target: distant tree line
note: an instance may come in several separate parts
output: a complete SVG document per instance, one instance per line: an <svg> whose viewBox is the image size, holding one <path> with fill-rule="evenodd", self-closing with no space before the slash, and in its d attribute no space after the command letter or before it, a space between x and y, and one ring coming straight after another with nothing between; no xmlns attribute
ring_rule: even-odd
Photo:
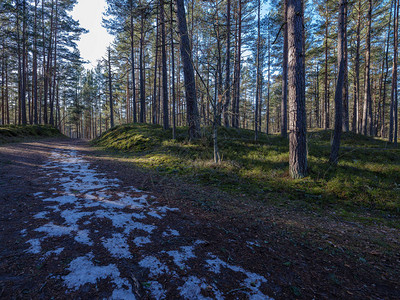
<svg viewBox="0 0 400 300"><path fill-rule="evenodd" d="M161 124L165 129L171 128L175 137L175 126L188 126L190 139L199 137L203 126L213 126L216 141L217 127L222 126L255 130L255 140L261 134L278 133L285 137L289 135L290 157L290 170L292 177L304 177L307 171L307 128L334 129L330 161L337 164L341 132L348 131L385 138L397 145L398 133L397 65L398 59L398 30L399 0L288 0L276 1L224 0L220 1L180 0L107 0L107 9L102 23L116 38L94 70L84 71L74 41L83 31L68 15L76 1L40 0L6 0L1 3L2 46L1 61L1 123L50 123L75 136L93 138L109 128L121 123L134 122Z"/></svg>

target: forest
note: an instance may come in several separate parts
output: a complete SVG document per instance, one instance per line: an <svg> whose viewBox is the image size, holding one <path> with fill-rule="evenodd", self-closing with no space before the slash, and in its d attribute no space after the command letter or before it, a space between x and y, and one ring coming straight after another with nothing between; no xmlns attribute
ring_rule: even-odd
<svg viewBox="0 0 400 300"><path fill-rule="evenodd" d="M400 0L0 0L0 270L0 298L9 299L257 299L400 299L400 167L398 93L398 52ZM85 58L79 41L90 32L73 13L82 1L90 1L94 10L84 12L89 16L94 13L95 3L104 3L102 17L97 20L113 39L96 62Z"/></svg>
<svg viewBox="0 0 400 300"><path fill-rule="evenodd" d="M172 128L174 138L176 126L188 126L189 138L200 137L202 127L213 126L215 136L220 126L255 130L255 141L260 134L279 134L283 137L289 136L293 160L303 165L291 171L292 177L305 177L307 168L306 145L306 131L317 129L334 129L330 159L334 164L337 160L341 133L350 131L364 135L386 139L397 145L398 133L397 68L398 52L398 25L399 3L395 1L293 1L195 1L158 1L108 0L102 23L116 38L94 69L85 68L85 63L80 57L76 42L85 31L69 14L77 1L19 1L4 0L1 5L1 124L52 124L68 136L91 139L117 125L128 123L142 123L161 124L165 130ZM301 19L294 18L288 9L293 4L301 15ZM219 161L218 145L215 141L214 160Z"/></svg>

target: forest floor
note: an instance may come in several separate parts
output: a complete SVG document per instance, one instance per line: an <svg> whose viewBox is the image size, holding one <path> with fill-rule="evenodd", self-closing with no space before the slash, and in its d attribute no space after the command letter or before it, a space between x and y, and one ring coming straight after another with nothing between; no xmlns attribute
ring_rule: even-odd
<svg viewBox="0 0 400 300"><path fill-rule="evenodd" d="M400 299L400 233L398 227L335 218L334 213L321 213L295 206L262 205L251 197L235 196L216 187L200 185L161 172L152 172L102 151L94 150L86 142L60 139L2 145L0 152L0 298L55 299L71 298L154 299L164 298L171 299L294 299Z"/></svg>

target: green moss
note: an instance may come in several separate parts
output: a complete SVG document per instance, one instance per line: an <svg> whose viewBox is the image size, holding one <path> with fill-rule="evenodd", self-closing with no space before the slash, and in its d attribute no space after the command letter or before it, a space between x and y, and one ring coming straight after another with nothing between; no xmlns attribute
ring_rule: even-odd
<svg viewBox="0 0 400 300"><path fill-rule="evenodd" d="M254 131L230 128L220 128L218 134L218 142L223 163L216 165L212 162L213 153L212 148L211 128L202 128L202 138L190 143L186 137L187 128L177 128L177 140L172 140L171 130L164 131L161 126L145 124L128 124L113 128L94 141L93 144L108 149L117 150L114 155L122 155L138 166L172 176L181 176L192 182L217 187L234 195L250 197L258 201L279 204L302 206L314 209L343 209L347 212L362 211L380 212L378 213L400 215L400 151L384 141L351 133L344 133L339 163L337 167L330 165L328 161L332 131L317 130L308 133L309 167L309 177L298 180L290 179L288 169L288 141L276 135L261 134L258 141L254 142ZM354 219L355 214L342 214L344 218L350 216Z"/></svg>
<svg viewBox="0 0 400 300"><path fill-rule="evenodd" d="M0 126L0 144L3 143L15 142L27 139L45 137L53 137L62 136L58 129L54 128L53 126L47 125L7 125L3 126Z"/></svg>

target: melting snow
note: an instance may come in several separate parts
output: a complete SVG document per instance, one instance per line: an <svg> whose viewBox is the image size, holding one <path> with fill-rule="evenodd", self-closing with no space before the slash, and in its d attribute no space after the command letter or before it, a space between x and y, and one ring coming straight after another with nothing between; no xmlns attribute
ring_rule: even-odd
<svg viewBox="0 0 400 300"><path fill-rule="evenodd" d="M111 253L111 255L117 258L131 258L132 256L129 250L129 245L127 244L127 240L125 236L119 233L115 233L112 237L107 239L103 239L103 244L106 249Z"/></svg>
<svg viewBox="0 0 400 300"><path fill-rule="evenodd" d="M150 276L156 276L161 275L167 272L169 272L169 270L167 266L159 261L156 257L152 256L147 256L139 262L139 264L141 267L148 268L150 273Z"/></svg>
<svg viewBox="0 0 400 300"><path fill-rule="evenodd" d="M54 177L58 186L53 196L45 198L42 192L33 195L50 204L45 211L37 213L33 218L40 219L50 219L48 223L34 230L45 235L28 241L31 246L26 251L33 254L41 253L41 242L51 237L69 236L78 243L90 246L96 244L104 247L115 261L135 258L129 250L128 238L138 247L154 242L152 235L158 228L153 222L164 217L169 211L179 211L179 209L159 205L152 196L132 187L121 191L118 179L110 179L90 167L90 163L79 157L76 151L62 151L52 152L49 162L45 164L48 176ZM157 278L165 274L180 281L184 279L184 284L177 288L184 299L223 299L223 296L214 283L207 282L205 278L213 278L213 273L217 274L223 271L240 273L239 278L244 278L238 284L244 289L239 292L244 293L248 299L270 299L260 291L261 285L267 281L263 276L249 272L238 266L231 265L210 254L210 259L203 262L210 275L202 279L191 275L189 260L196 258L196 246L205 242L197 241L191 245L160 252L158 258L144 251L149 248L135 249L143 258L139 261L138 265L149 270L148 290L155 299L167 298L167 292ZM116 264L101 265L92 252L72 260L68 268L69 274L62 277L68 289L77 290L87 284L97 284L99 280L108 280L114 285L110 299L136 299L128 280L122 277ZM102 218L112 224L105 237L95 240L100 229L95 227ZM162 233L162 237L181 236L178 230L168 227ZM42 259L66 251L61 246L42 254ZM50 213L58 213L61 218L61 222L52 219ZM167 266L168 256L172 258L174 264ZM24 236L28 230L24 229L20 233Z"/></svg>
<svg viewBox="0 0 400 300"><path fill-rule="evenodd" d="M214 285L208 285L204 280L200 280L200 279L194 276L190 276L189 278L185 279L185 284L181 287L177 289L180 290L180 295L185 299L192 299L205 300L220 299L224 299L221 293L216 289ZM214 297L212 298L203 296L201 293L202 290L209 290L213 292L214 293Z"/></svg>
<svg viewBox="0 0 400 300"><path fill-rule="evenodd" d="M150 238L146 237L136 237L133 241L136 245L136 246L140 247L144 245L145 244L151 243L151 242Z"/></svg>
<svg viewBox="0 0 400 300"><path fill-rule="evenodd" d="M120 277L120 273L116 265L112 264L105 266L95 266L91 260L93 258L93 254L89 253L88 255L74 259L70 264L68 268L70 272L69 274L63 277L65 283L67 287L74 290L78 290L82 286L89 283L94 284L99 280L109 278L113 283L116 289L114 291L112 298L115 299L135 299L131 286L127 280Z"/></svg>
<svg viewBox="0 0 400 300"><path fill-rule="evenodd" d="M34 254L37 254L41 252L41 243L39 239L31 239L26 242L31 244L31 246L26 252Z"/></svg>

